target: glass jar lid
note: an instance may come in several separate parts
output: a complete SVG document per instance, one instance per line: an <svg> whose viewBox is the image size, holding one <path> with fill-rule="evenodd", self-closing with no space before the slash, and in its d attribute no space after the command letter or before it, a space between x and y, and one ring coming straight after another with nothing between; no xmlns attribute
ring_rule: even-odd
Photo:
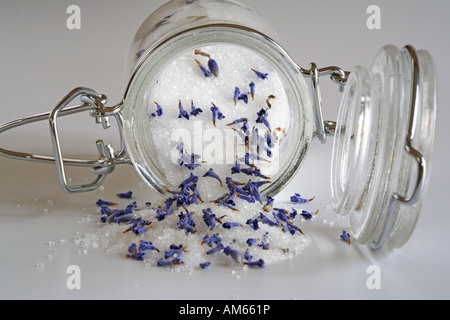
<svg viewBox="0 0 450 320"><path fill-rule="evenodd" d="M371 71L359 66L355 68L348 80L339 112L333 146L331 180L333 205L338 214L350 214L350 222L353 236L361 243L371 242L373 247L379 247L385 242L394 247L400 247L407 241L415 226L429 177L429 171L434 141L437 87L434 63L428 52L419 50L416 55L410 46L402 50L390 45L384 47L375 58Z"/></svg>

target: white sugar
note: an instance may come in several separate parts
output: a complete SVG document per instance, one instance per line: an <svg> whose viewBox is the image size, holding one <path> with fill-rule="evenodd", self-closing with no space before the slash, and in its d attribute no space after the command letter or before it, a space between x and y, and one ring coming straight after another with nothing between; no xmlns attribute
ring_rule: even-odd
<svg viewBox="0 0 450 320"><path fill-rule="evenodd" d="M229 266L244 265L243 263L239 264L229 256L220 251L210 254L206 253L216 246L209 247L206 243L202 244L205 235L212 236L216 234L221 238L224 247L229 246L240 253L245 263L244 254L248 249L253 257L252 261L263 259L266 266L274 263L292 259L292 257L301 253L311 242L309 236L297 232L293 234L283 231L281 226L272 226L259 222L259 229L255 230L246 223L248 219L257 219L262 211L269 218L274 220L273 214L263 211L262 205L238 200L239 212L235 212L225 207L210 203L191 205L188 210L193 213L196 233L188 233L178 228L179 214L185 213L184 209L179 209L162 221L156 221L156 209L145 209L135 212L135 218L140 217L152 223L148 231L138 236L131 232L124 232L129 229L130 225L112 223L103 225L95 233L77 236L77 242L82 248L99 246L114 254L129 255L128 249L132 243L139 245L140 240L151 241L160 252L147 250L143 260L152 265L156 265L158 260L164 257L164 253L173 245L186 247L186 252L183 256L183 266L175 266L178 268L197 269L200 263L210 261L212 269L215 265ZM220 219L222 223L231 222L237 222L243 226L226 229L218 222L212 231L203 220L202 209L210 208L217 217L227 216ZM248 245L247 240L252 238L258 239L252 246ZM262 243L269 244L267 249L262 248Z"/></svg>

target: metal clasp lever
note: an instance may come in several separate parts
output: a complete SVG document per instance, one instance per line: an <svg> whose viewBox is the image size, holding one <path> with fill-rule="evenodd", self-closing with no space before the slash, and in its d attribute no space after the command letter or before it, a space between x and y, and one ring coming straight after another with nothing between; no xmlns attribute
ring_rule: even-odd
<svg viewBox="0 0 450 320"><path fill-rule="evenodd" d="M55 163L57 167L58 176L61 188L66 192L71 193L92 191L100 186L103 182L106 176L114 170L116 164L129 161L125 156L125 146L121 135L121 150L117 155L110 144L105 146L103 140L96 140L97 147L100 157L91 171L98 176L94 181L88 184L71 186L67 183L64 166L64 160L62 156L58 133L57 120L59 113L72 101L77 97L81 96L80 100L86 104L91 106L90 115L96 118L96 122L102 124L104 129L108 129L110 126L109 116L113 116L116 120L120 129L120 135L122 131L122 119L120 111L122 104L117 106L108 108L103 105L106 103L106 97L98 94L93 90L84 88L76 88L60 101L58 105L54 108L49 117L49 121L53 148L55 156Z"/></svg>
<svg viewBox="0 0 450 320"><path fill-rule="evenodd" d="M333 135L336 125L335 121L324 121L322 110L322 96L320 88L319 79L320 76L330 75L330 79L334 82L339 85L339 91L343 92L344 88L349 76L350 72L344 71L340 68L335 66L331 66L319 69L315 63L311 63L309 69L300 68L301 73L306 77L311 78L311 92L313 100L313 108L315 119L316 132L314 133L322 144L326 143L326 135Z"/></svg>
<svg viewBox="0 0 450 320"><path fill-rule="evenodd" d="M122 102L115 106L111 107L105 107L106 96L98 94L94 90L79 87L73 90L62 99L51 112L44 113L11 121L0 126L0 133L27 124L38 121L47 120L49 121L54 157L13 151L0 148L0 156L3 156L14 159L56 164L60 185L65 192L72 193L92 191L99 187L103 182L106 176L113 171L117 164L125 163L129 164L131 163L126 154L126 149L123 137L123 121L121 111L123 104ZM105 145L102 139L96 141L98 151L100 158L96 160L78 159L63 158L61 148L58 131L57 120L59 116L63 116L80 112L89 111L91 116L95 118L97 123L102 123L104 130L110 127L110 117L114 117L118 124L120 139L120 150L115 152L110 144ZM65 165L92 168L92 172L98 176L93 182L87 184L70 186L67 182L65 171ZM83 104L69 107L68 106L78 95Z"/></svg>
<svg viewBox="0 0 450 320"><path fill-rule="evenodd" d="M412 45L407 45L402 49L402 53L406 53L410 56L411 74L411 103L410 108L408 132L405 143L404 151L416 161L418 167L416 183L412 193L409 197L394 193L392 197L382 231L378 239L371 243L371 248L375 250L380 249L387 241L394 227L398 205L413 206L420 200L423 195L425 187L425 179L427 172L427 163L425 158L421 152L414 148L412 144L415 136L416 128L418 124L418 111L420 103L420 73L419 60L415 49Z"/></svg>

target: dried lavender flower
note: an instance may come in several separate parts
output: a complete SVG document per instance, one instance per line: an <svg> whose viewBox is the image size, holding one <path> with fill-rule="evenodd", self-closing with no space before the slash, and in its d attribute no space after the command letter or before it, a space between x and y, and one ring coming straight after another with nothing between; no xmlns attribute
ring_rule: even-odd
<svg viewBox="0 0 450 320"><path fill-rule="evenodd" d="M268 129L270 130L271 128L270 124L267 118L268 116L268 114L266 110L265 109L261 109L257 114L256 124L257 123L261 123L265 124Z"/></svg>
<svg viewBox="0 0 450 320"><path fill-rule="evenodd" d="M340 236L341 240L346 241L349 245L351 244L350 235L351 234L348 234L344 229L342 233Z"/></svg>
<svg viewBox="0 0 450 320"><path fill-rule="evenodd" d="M238 100L243 100L247 105L248 103L248 97L247 93L241 93L243 94L239 95Z"/></svg>
<svg viewBox="0 0 450 320"><path fill-rule="evenodd" d="M223 186L223 185L222 181L218 175L214 172L213 168L210 168L209 171L204 174L203 177L211 177L219 181L221 186L222 188Z"/></svg>
<svg viewBox="0 0 450 320"><path fill-rule="evenodd" d="M223 249L223 251L227 256L231 256L236 263L241 263L242 260L241 257L240 253L237 250L233 249L229 246L227 246L227 247Z"/></svg>
<svg viewBox="0 0 450 320"><path fill-rule="evenodd" d="M206 78L213 76L212 72L211 72L202 65L201 62L196 59L195 60L199 67L202 72Z"/></svg>
<svg viewBox="0 0 450 320"><path fill-rule="evenodd" d="M203 69L207 70L205 68L201 67L203 72L204 72L205 76L209 76L213 75L216 77L220 76L219 75L219 66L216 60L212 59L210 55L198 49L197 48L194 52L194 54L203 56L209 58L208 65L209 71L210 72L205 74L205 71ZM196 60L199 65L200 67L201 65L198 60Z"/></svg>
<svg viewBox="0 0 450 320"><path fill-rule="evenodd" d="M203 112L204 111L200 108L196 108L193 102L193 100L191 100L191 111L190 115L193 116L197 116L198 114Z"/></svg>
<svg viewBox="0 0 450 320"><path fill-rule="evenodd" d="M255 268L259 268L261 269L265 267L265 263L263 259L260 259L256 261L252 261L244 262L244 264L249 265L247 266Z"/></svg>
<svg viewBox="0 0 450 320"><path fill-rule="evenodd" d="M203 269L209 269L211 265L212 264L208 261L207 261L203 263L200 263L199 266Z"/></svg>
<svg viewBox="0 0 450 320"><path fill-rule="evenodd" d="M201 244L202 246L205 242L209 247L212 247L213 244L215 244L217 245L221 243L222 239L220 238L218 233L217 233L212 236L205 235Z"/></svg>
<svg viewBox="0 0 450 320"><path fill-rule="evenodd" d="M295 193L294 195L290 197L290 202L298 204L307 203L315 199L315 197L308 199L302 198L300 194L299 193Z"/></svg>
<svg viewBox="0 0 450 320"><path fill-rule="evenodd" d="M118 204L113 202L102 200L103 199L98 199L97 203L96 201L97 206L114 206Z"/></svg>
<svg viewBox="0 0 450 320"><path fill-rule="evenodd" d="M131 199L132 197L132 193L133 195L132 191L129 191L125 193L119 193L115 195L120 198Z"/></svg>
<svg viewBox="0 0 450 320"><path fill-rule="evenodd" d="M153 102L155 103L157 108L156 113L157 114L151 114L155 117L156 116L162 116L163 114L163 110L161 106L161 104L160 106L157 102Z"/></svg>
<svg viewBox="0 0 450 320"><path fill-rule="evenodd" d="M184 109L182 105L181 100L179 100L179 106L178 104L179 109L179 113L178 118L184 118L188 120L189 120L189 113Z"/></svg>
<svg viewBox="0 0 450 320"><path fill-rule="evenodd" d="M238 99L240 95L240 89L237 87L235 87L234 96L234 105L236 106Z"/></svg>
<svg viewBox="0 0 450 320"><path fill-rule="evenodd" d="M256 86L254 82L251 82L249 85L250 89L250 93L252 97L252 100L254 100L255 92L256 94Z"/></svg>
<svg viewBox="0 0 450 320"><path fill-rule="evenodd" d="M217 62L214 59L210 58L208 62L208 67L211 73L216 77L220 76L219 75L219 66Z"/></svg>
<svg viewBox="0 0 450 320"><path fill-rule="evenodd" d="M129 231L132 231L136 235L140 235L144 233L149 229L152 222L142 219L142 217L140 217L130 221L129 224L131 224L131 227L125 231L123 232L125 233Z"/></svg>
<svg viewBox="0 0 450 320"><path fill-rule="evenodd" d="M234 120L232 123L227 124L227 126L229 126L241 123L246 123L248 122L248 118L243 118L245 117Z"/></svg>
<svg viewBox="0 0 450 320"><path fill-rule="evenodd" d="M256 219L248 219L246 222L246 224L250 226L253 230L258 230L259 228L258 220Z"/></svg>
<svg viewBox="0 0 450 320"><path fill-rule="evenodd" d="M268 74L267 73L263 73L254 69L250 69L257 75L257 77L263 80L267 79L268 78Z"/></svg>
<svg viewBox="0 0 450 320"><path fill-rule="evenodd" d="M222 227L228 229L234 228L235 227L239 227L243 226L239 223L235 222L226 222L222 224Z"/></svg>
<svg viewBox="0 0 450 320"><path fill-rule="evenodd" d="M225 118L225 117L219 109L213 102L212 104L213 106L209 109L212 111L213 125L216 126L216 120L221 120Z"/></svg>

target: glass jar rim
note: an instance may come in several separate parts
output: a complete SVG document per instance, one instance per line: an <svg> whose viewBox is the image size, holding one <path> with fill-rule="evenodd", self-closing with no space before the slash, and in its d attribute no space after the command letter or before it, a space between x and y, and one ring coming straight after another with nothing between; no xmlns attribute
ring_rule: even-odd
<svg viewBox="0 0 450 320"><path fill-rule="evenodd" d="M221 43L228 43L242 46L256 51L274 65L281 74L286 82L287 90L292 99L290 108L294 108L297 113L296 120L301 124L294 126L294 142L289 150L293 151L286 158L272 182L260 190L263 195L274 195L283 189L294 176L303 162L309 148L309 144L313 136L313 113L310 98L309 89L299 67L278 43L271 38L256 30L240 25L225 23L215 23L190 28L166 37L145 52L133 72L125 92L123 113L124 119L124 138L127 146L130 159L133 164L146 183L162 195L166 195L167 183L161 179L162 173L158 171L158 166L143 154L142 148L137 141L139 133L133 124L138 101L145 91L145 83L149 78L153 78L167 61L183 51L197 46Z"/></svg>

